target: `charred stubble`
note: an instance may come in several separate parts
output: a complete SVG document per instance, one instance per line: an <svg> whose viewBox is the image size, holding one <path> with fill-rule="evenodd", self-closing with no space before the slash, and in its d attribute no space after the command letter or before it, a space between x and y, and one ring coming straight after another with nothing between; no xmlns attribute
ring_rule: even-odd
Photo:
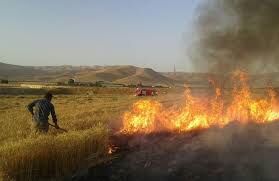
<svg viewBox="0 0 279 181"><path fill-rule="evenodd" d="M169 133L160 133L148 135L131 135L133 136L118 135L114 140L115 145L120 144L120 148L126 145L126 149L113 154L118 155L116 159L111 162L99 165L90 169L87 175L83 175L83 180L136 180L140 181L157 180L175 180L220 181L231 181L235 180L246 181L265 180L269 181L278 180L279 175L276 169L279 165L278 153L279 149L279 145L276 139L278 136L279 124L276 122L263 125L251 124L243 125L235 123L230 124L224 128L210 128L210 129L181 134ZM81 180L81 178L75 178L75 180Z"/></svg>

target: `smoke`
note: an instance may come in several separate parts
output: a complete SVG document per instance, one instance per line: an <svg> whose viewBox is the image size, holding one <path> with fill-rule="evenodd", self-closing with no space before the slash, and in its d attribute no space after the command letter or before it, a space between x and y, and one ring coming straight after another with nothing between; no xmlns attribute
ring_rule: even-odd
<svg viewBox="0 0 279 181"><path fill-rule="evenodd" d="M279 163L276 155L279 148L278 135L278 123L270 123L272 124L263 125L249 124L244 126L240 126L237 124L232 124L219 131L213 129L209 130L201 136L201 144L205 147L214 152L218 161L223 167L223 180L227 180L229 177L233 180L247 181L258 180L279 180L279 173L275 170Z"/></svg>
<svg viewBox="0 0 279 181"><path fill-rule="evenodd" d="M279 122L261 125L252 123L245 125L235 122L223 128L211 128L206 130L182 134L172 133L160 133L148 135L134 135L127 137L128 144L124 143L120 148L125 149L123 145L127 144L129 152L123 152L113 162L93 168L89 173L87 180L94 180L102 176L102 180L134 180L143 181L159 180L163 181L176 180L181 180L214 181L218 180L223 181L233 180L244 181L252 181L259 180L272 181L279 180L279 173L277 169L279 166L279 160L278 156L279 148ZM119 141L126 138L118 137Z"/></svg>
<svg viewBox="0 0 279 181"><path fill-rule="evenodd" d="M200 5L196 12L195 27L195 34L197 35L194 39L191 45L191 54L193 63L197 69L217 73L225 73L233 71L236 69L243 69L251 73L275 72L279 70L279 19L279 0L204 0Z"/></svg>

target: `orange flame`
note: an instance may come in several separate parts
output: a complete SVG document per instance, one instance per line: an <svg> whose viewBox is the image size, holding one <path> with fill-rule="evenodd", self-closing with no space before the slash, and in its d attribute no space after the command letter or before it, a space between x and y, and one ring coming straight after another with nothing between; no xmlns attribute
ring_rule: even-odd
<svg viewBox="0 0 279 181"><path fill-rule="evenodd" d="M131 112L126 112L124 115L124 121L123 123L124 127L122 131L123 132L136 132L149 133L155 131L156 127L157 119L156 120L158 113L159 113L161 108L161 104L154 101L142 100L134 104Z"/></svg>
<svg viewBox="0 0 279 181"><path fill-rule="evenodd" d="M108 153L109 155L113 153L113 151L112 147L109 147L108 149Z"/></svg>
<svg viewBox="0 0 279 181"><path fill-rule="evenodd" d="M191 93L190 87L185 89L185 103L183 107L177 108L163 108L162 104L156 101L146 100L140 100L133 105L132 110L124 114L122 133L126 133L130 134L135 133L150 133L165 130L182 132L208 128L214 126L219 127L223 127L233 121L237 121L243 124L250 122L261 123L271 122L279 119L278 103L275 98L277 93L272 89L268 89L268 98L253 98L250 88L248 85L248 78L247 74L241 71L235 71L232 78L233 84L231 99L227 101L224 97L222 89L215 85L214 81L211 81L215 88L215 96L206 98L194 97Z"/></svg>
<svg viewBox="0 0 279 181"><path fill-rule="evenodd" d="M107 153L110 155L116 152L118 148L119 147L117 147L113 145L109 145Z"/></svg>

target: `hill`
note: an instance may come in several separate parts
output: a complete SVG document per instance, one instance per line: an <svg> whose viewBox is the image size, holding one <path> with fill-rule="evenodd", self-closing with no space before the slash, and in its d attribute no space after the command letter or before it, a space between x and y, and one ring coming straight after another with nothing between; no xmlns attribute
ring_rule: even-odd
<svg viewBox="0 0 279 181"><path fill-rule="evenodd" d="M43 74L44 73L40 71L33 68L34 67L25 66L21 66L8 64L2 63L0 61L0 78L3 79L24 80L23 79L27 80L32 79L36 80L35 79L35 77L39 76Z"/></svg>
<svg viewBox="0 0 279 181"><path fill-rule="evenodd" d="M22 66L0 63L0 79L5 79L23 81L52 81L56 82L61 81L66 81L71 78L81 82L87 82L104 81L125 84L136 84L140 82L147 85L160 85L169 86L173 85L177 83L177 81L163 75L151 69L147 68L143 68L132 66L67 66L69 65L61 66L40 66L36 67L28 66Z"/></svg>
<svg viewBox="0 0 279 181"><path fill-rule="evenodd" d="M101 81L117 83L129 85L130 84L136 84L140 82L146 85L181 86L185 84L195 87L204 87L209 86L208 80L215 77L213 74L205 73L198 73L176 72L175 74L172 72L157 72L149 68L142 68L130 65L114 66L72 66L68 65L58 66L23 66L0 63L0 79L4 79L22 81L39 81L62 82L66 81L71 78L73 78L77 81L82 82L92 82ZM260 74L254 75L250 75L249 80L252 86L260 88L268 86L279 87L279 73L275 72L273 73ZM229 74L226 79L230 80ZM229 84L229 81L225 82Z"/></svg>
<svg viewBox="0 0 279 181"><path fill-rule="evenodd" d="M177 84L183 85L185 84L197 87L202 86L208 86L209 82L208 81L211 76L213 77L213 75L209 76L211 75L208 73L203 73L179 72L174 73L172 72L162 72L161 74L177 82Z"/></svg>
<svg viewBox="0 0 279 181"><path fill-rule="evenodd" d="M185 84L190 85L194 87L200 87L209 86L209 80L212 79L216 79L216 74L202 73L196 73L178 72L174 73L170 72L166 73L160 73L163 75L175 81L180 84ZM279 72L272 72L274 73L254 74L250 74L248 78L249 84L251 87L256 88L262 88L271 86L274 87L279 87ZM231 81L231 74L228 74L222 77L225 82L224 82L226 87L231 87L232 85L230 79Z"/></svg>

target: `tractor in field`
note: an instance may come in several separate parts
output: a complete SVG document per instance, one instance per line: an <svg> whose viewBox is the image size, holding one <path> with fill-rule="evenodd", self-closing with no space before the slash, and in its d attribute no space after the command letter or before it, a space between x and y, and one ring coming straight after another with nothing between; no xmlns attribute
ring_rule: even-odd
<svg viewBox="0 0 279 181"><path fill-rule="evenodd" d="M149 88L138 88L137 87L135 96L154 96L158 95L158 93L155 89Z"/></svg>

